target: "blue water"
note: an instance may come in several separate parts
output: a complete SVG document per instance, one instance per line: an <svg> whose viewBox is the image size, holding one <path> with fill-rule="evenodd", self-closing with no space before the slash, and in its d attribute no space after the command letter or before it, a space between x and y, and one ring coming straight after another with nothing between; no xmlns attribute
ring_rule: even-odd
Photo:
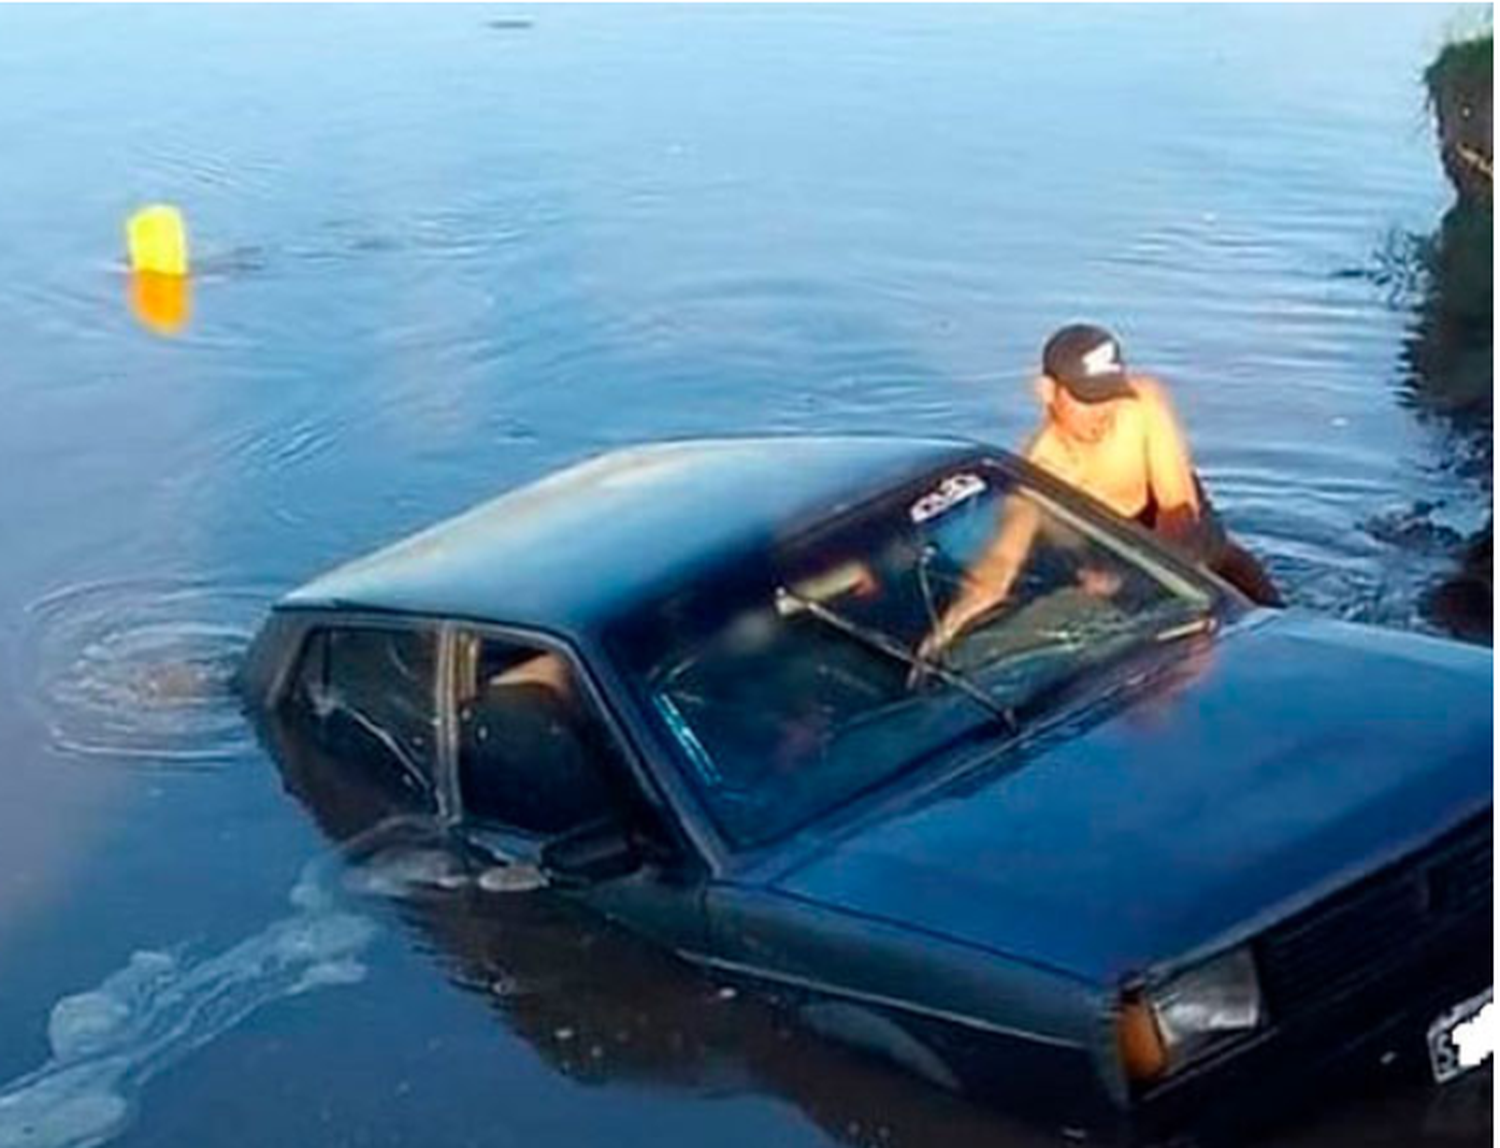
<svg viewBox="0 0 1500 1148"><path fill-rule="evenodd" d="M1418 598L1449 557L1393 542L1378 524L1427 503L1436 522L1467 532L1484 517L1479 492L1447 465L1448 429L1401 401L1414 304L1375 280L1392 235L1432 232L1452 197L1438 165L1419 80L1457 9L1397 7L544 8L0 9L0 460L0 540L0 1145L9 1087L59 1060L47 1023L59 1000L115 983L137 950L177 962L136 1001L178 1039L170 1054L126 1048L131 1072L75 1111L76 1123L16 1143L699 1143L918 1143L925 1120L943 1118L954 1142L1021 1143L992 1120L819 1048L790 1052L760 1014L715 1020L706 1047L591 1076L561 1071L526 1028L455 988L432 942L391 928L362 955L369 975L315 984L224 969L286 924L288 892L327 845L240 726L226 695L232 659L269 598L315 572L557 465L626 441L717 432L875 430L959 433L1017 442L1037 415L1026 384L1050 329L1081 316L1115 327L1132 364L1170 383L1216 503L1299 605L1363 621L1424 628ZM124 217L155 199L184 208L198 265L186 329L163 338L133 316L121 250ZM1425 1120L1420 1099L1333 1114L1322 1140L1413 1142ZM691 1027L714 1008L652 972L654 1006Z"/></svg>

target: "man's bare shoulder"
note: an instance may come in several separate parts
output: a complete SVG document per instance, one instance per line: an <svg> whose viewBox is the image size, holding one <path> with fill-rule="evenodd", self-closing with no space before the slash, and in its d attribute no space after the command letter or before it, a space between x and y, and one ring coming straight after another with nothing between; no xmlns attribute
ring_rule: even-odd
<svg viewBox="0 0 1500 1148"><path fill-rule="evenodd" d="M1130 387L1138 399L1149 406L1172 406L1168 388L1161 380L1153 376L1132 374L1129 379Z"/></svg>
<svg viewBox="0 0 1500 1148"><path fill-rule="evenodd" d="M1061 476L1065 475L1069 467L1070 456L1056 431L1051 425L1047 424L1038 429L1024 445L1021 454L1026 460L1050 472Z"/></svg>
<svg viewBox="0 0 1500 1148"><path fill-rule="evenodd" d="M1055 433L1049 424L1044 424L1031 434L1021 447L1019 453L1030 462L1037 462L1040 456L1044 456L1056 450L1056 440Z"/></svg>
<svg viewBox="0 0 1500 1148"><path fill-rule="evenodd" d="M1149 428L1164 424L1175 426L1177 422L1177 412L1168 387L1160 380L1152 376L1132 375L1129 381Z"/></svg>

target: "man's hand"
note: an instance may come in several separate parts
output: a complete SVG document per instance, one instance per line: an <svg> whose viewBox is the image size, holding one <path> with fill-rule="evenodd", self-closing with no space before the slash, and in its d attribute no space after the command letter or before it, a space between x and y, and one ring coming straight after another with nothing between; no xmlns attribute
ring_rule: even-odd
<svg viewBox="0 0 1500 1148"><path fill-rule="evenodd" d="M939 662L944 652L962 633L973 620L998 603L983 603L976 599L961 599L952 605L916 648L915 657L924 662ZM908 686L914 686L925 676L921 667L915 667L908 676Z"/></svg>
<svg viewBox="0 0 1500 1148"><path fill-rule="evenodd" d="M948 627L945 617L927 634L917 646L914 656L922 663L939 663L943 651L955 635ZM906 685L908 689L914 689L927 677L927 669L922 665L912 666L907 676Z"/></svg>
<svg viewBox="0 0 1500 1148"><path fill-rule="evenodd" d="M923 638L916 651L916 657L924 661L935 661L956 635L956 631L949 626L947 619L943 619Z"/></svg>

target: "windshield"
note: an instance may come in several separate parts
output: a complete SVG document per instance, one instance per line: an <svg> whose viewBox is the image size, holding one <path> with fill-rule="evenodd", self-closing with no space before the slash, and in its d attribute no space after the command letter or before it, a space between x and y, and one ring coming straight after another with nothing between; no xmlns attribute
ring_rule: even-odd
<svg viewBox="0 0 1500 1148"><path fill-rule="evenodd" d="M960 468L707 576L644 611L610 641L647 710L679 750L688 775L723 835L737 848L767 843L969 739L1006 736L1044 707L1056 689L1141 646L1193 631L1207 617L1210 595L1125 538L1114 536L989 465ZM1024 522L1029 543L1004 596L936 651L923 646L961 590L987 569L999 537Z"/></svg>

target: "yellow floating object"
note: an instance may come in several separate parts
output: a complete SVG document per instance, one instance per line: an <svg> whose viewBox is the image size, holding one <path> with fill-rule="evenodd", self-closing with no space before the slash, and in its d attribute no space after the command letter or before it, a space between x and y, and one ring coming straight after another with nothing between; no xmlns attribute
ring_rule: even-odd
<svg viewBox="0 0 1500 1148"><path fill-rule="evenodd" d="M132 271L172 276L187 275L189 265L186 229L181 212L173 206L157 204L139 210L127 221L127 241Z"/></svg>
<svg viewBox="0 0 1500 1148"><path fill-rule="evenodd" d="M190 279L182 275L169 275L156 272L135 272L130 275L129 299L131 310L143 326L158 334L168 336L176 335L186 326L191 314L191 296Z"/></svg>

